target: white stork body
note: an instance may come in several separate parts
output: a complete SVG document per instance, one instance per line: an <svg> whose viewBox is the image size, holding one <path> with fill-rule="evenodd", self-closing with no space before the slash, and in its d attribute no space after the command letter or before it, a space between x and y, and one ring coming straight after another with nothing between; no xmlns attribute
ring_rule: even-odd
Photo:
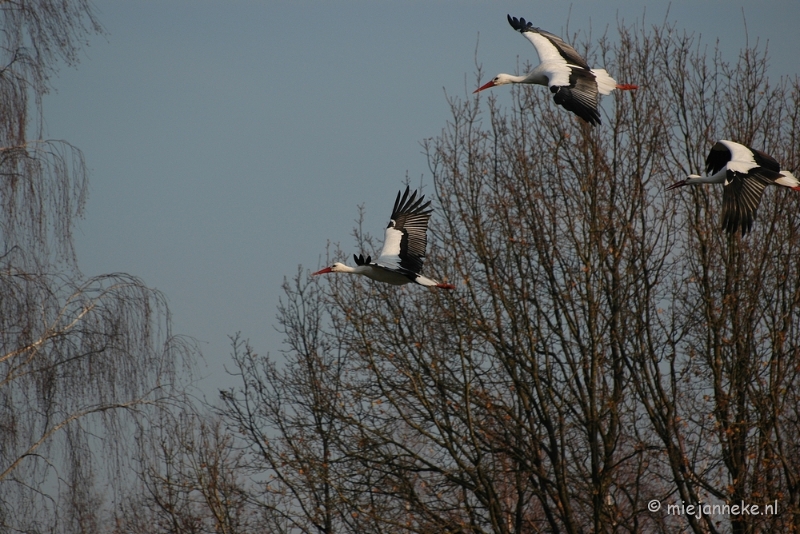
<svg viewBox="0 0 800 534"><path fill-rule="evenodd" d="M393 285L404 285L412 282L428 287L435 287L447 289L455 289L453 285L439 282L421 275L427 244L427 226L432 210L428 209L430 202L423 204L424 195L417 199L417 190L409 197L409 188L407 187L401 199L401 192L398 192L389 224L386 230L384 244L380 255L375 262L371 262L371 258L353 255L357 266L351 267L338 262L312 274L316 275L334 272L339 272L363 275L371 279Z"/></svg>
<svg viewBox="0 0 800 534"><path fill-rule="evenodd" d="M360 274L373 280L394 285L402 285L414 282L429 287L441 287L451 289L455 288L449 284L442 284L436 281L421 275L417 275L412 278L393 266L381 264L377 261L372 263L350 267L341 263L335 263L331 266L314 273L314 275L323 274L330 272L339 272L356 274ZM359 257L354 256L358 262Z"/></svg>
<svg viewBox="0 0 800 534"><path fill-rule="evenodd" d="M769 185L785 186L800 192L800 181L789 171L782 171L779 164L775 159L763 152L729 140L719 140L711 149L706 159L706 177L693 174L667 188L669 190L684 186L708 183L723 183L723 227L729 234L740 228L743 236L750 231L764 190Z"/></svg>
<svg viewBox="0 0 800 534"><path fill-rule="evenodd" d="M494 79L477 89L474 93L496 86L512 83L535 84L547 86L553 94L554 101L590 124L597 125L601 123L598 107L600 95L609 95L614 89L627 90L637 89L637 85L619 84L603 69L591 69L583 57L572 47L557 36L535 27L523 18L518 19L507 15L509 24L531 42L535 48L541 63L524 77L500 73Z"/></svg>

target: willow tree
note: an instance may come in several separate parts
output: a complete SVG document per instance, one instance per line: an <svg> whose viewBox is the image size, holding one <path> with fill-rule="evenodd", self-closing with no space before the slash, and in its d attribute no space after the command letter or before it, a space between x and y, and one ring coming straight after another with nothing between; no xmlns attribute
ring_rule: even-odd
<svg viewBox="0 0 800 534"><path fill-rule="evenodd" d="M81 46L90 34L102 32L88 2L81 0L0 2L0 531L96 531L105 488L96 488L94 481L120 480L118 469L130 426L172 395L175 366L185 347L171 339L165 299L132 276L116 274L86 279L78 270L71 232L85 205L88 175L81 152L69 143L44 139L42 97L51 88L50 79L59 64L74 66Z"/></svg>

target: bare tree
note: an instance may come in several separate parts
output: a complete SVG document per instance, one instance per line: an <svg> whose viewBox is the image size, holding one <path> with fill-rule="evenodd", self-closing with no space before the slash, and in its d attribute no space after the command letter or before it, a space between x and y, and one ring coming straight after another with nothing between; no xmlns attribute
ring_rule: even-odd
<svg viewBox="0 0 800 534"><path fill-rule="evenodd" d="M34 263L48 260L54 252L61 259L74 261L71 233L75 218L81 214L86 196L86 169L81 152L66 142L43 139L42 97L50 90L50 78L61 62L76 65L80 48L88 34L102 31L87 1L81 0L32 2L28 0L0 4L2 32L0 39L0 178L0 232L3 240L4 253L15 247L21 248L21 258Z"/></svg>
<svg viewBox="0 0 800 534"><path fill-rule="evenodd" d="M59 62L75 65L80 47L88 34L102 31L87 2L80 0L31 2L23 0L0 4L0 531L94 532L102 530L101 518L107 485L126 479L120 471L128 438L154 407L174 398L177 367L190 347L170 333L168 309L162 296L131 275L115 274L86 279L78 272L71 232L86 200L87 172L81 152L67 142L42 139L42 96L50 89L50 78Z"/></svg>
<svg viewBox="0 0 800 534"><path fill-rule="evenodd" d="M139 473L142 487L131 486L117 513L116 532L136 533L168 532L177 533L193 533L210 532L230 534L257 531L260 524L258 510L250 504L250 495L255 489L244 485L246 466L241 463L244 453L236 448L232 434L226 432L220 418L213 416L204 416L184 411L175 416L165 413L164 418L140 434Z"/></svg>
<svg viewBox="0 0 800 534"><path fill-rule="evenodd" d="M664 191L676 178L702 169L707 151L717 139L728 138L766 150L793 171L800 158L800 81L766 78L767 55L755 46L731 63L668 23L650 28L638 24L618 27L618 36L582 48L622 80L641 84L639 92L606 98L604 128L592 128L554 106L543 93L522 87L512 89L513 103L505 109L494 100L448 98L452 116L440 135L424 143L437 199L428 260L459 289L451 293L388 286L349 277L310 279L302 270L286 284L278 318L287 346L279 358L257 355L244 341L234 340L234 361L242 386L222 393L222 414L230 432L229 451L243 447L232 469L250 479L238 483L258 520L247 527L278 532L328 533L339 532L791 532L800 530L798 491L800 334L796 325L800 304L800 198L786 191L767 191L754 230L746 239L720 229L721 191L709 187L676 193ZM354 243L372 256L377 243L357 227Z"/></svg>

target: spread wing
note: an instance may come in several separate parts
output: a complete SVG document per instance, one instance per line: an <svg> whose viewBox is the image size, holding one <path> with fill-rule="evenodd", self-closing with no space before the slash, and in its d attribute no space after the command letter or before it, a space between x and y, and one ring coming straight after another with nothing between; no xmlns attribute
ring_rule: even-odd
<svg viewBox="0 0 800 534"><path fill-rule="evenodd" d="M599 94L595 77L590 71L571 67L571 73L569 78L570 86L550 86L555 103L574 113L587 122L594 125L601 125L600 114L598 108Z"/></svg>
<svg viewBox="0 0 800 534"><path fill-rule="evenodd" d="M404 193L398 192L389 224L386 230L384 244L377 263L392 267L400 267L418 275L422 270L427 244L427 225L433 209L427 209L430 205L430 201L423 204L424 194L417 199L417 190L409 196L410 192L408 186Z"/></svg>
<svg viewBox="0 0 800 534"><path fill-rule="evenodd" d="M720 140L712 146L706 160L706 172L710 174L715 174L725 167L725 165L730 163L729 167L742 171L758 167L775 172L780 172L780 165L774 158L762 151L728 140Z"/></svg>
<svg viewBox="0 0 800 534"><path fill-rule="evenodd" d="M723 229L729 233L733 233L740 228L743 236L751 230L764 189L782 175L772 170L758 167L746 174L734 171L728 169L723 194Z"/></svg>
<svg viewBox="0 0 800 534"><path fill-rule="evenodd" d="M541 62L556 60L562 61L567 64L579 66L588 70L589 66L583 57L572 47L559 37L553 34L536 27L521 17L518 19L507 14L508 21L512 28L518 31L531 42L536 49L538 55Z"/></svg>

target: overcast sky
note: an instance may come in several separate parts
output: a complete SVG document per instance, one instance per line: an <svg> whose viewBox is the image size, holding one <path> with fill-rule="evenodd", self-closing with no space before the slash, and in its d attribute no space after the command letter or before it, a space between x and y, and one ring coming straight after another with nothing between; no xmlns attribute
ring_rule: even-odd
<svg viewBox="0 0 800 534"><path fill-rule="evenodd" d="M618 19L652 25L667 20L700 37L712 49L718 39L723 59L734 63L746 41L745 22L750 42L770 43L770 77L798 75L800 1L685 0L672 2L585 0L573 2L401 1L290 2L137 0L93 2L107 35L92 38L77 69L62 69L44 103L48 137L67 140L83 151L91 171L89 204L76 236L79 265L86 276L126 271L165 293L171 306L175 333L196 337L206 358L199 368L206 394L235 383L222 371L229 358L228 336L240 331L260 354L278 355L282 341L274 326L282 279L295 275L298 265L311 271L323 264L328 240L356 253L351 235L359 204L367 206L366 230L381 236L396 194L408 172L412 182L433 190L420 142L439 133L449 117L445 93L465 97L477 86L475 56L485 71L483 82L500 72L517 73L518 62L538 62L533 47L507 25L506 13L531 20L537 26L570 39L577 30L614 35ZM494 89L502 105L510 102L507 88Z"/></svg>

